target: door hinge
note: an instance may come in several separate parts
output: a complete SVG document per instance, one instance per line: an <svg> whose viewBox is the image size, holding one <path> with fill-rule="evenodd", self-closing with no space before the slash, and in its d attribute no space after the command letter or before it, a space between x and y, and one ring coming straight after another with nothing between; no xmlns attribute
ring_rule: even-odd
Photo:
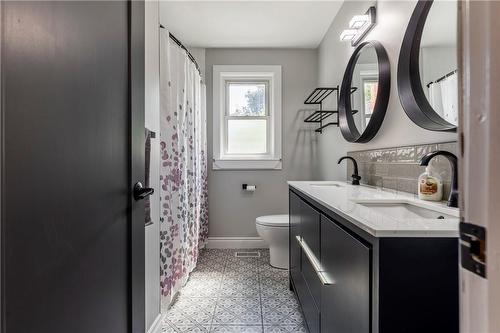
<svg viewBox="0 0 500 333"><path fill-rule="evenodd" d="M486 279L486 230L484 227L469 223L461 222L459 227L460 233L461 264L463 268L468 270Z"/></svg>

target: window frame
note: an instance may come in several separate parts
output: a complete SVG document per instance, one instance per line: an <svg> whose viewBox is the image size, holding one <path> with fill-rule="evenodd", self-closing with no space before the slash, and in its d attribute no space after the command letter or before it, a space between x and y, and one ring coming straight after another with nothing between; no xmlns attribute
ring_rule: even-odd
<svg viewBox="0 0 500 333"><path fill-rule="evenodd" d="M269 79L259 79L261 80L254 79L250 80L244 79L229 79L225 81L225 94L223 139L224 141L223 147L224 151L224 156L230 157L234 157L238 159L243 159L247 156L255 158L255 157L260 156L266 157L272 150L270 146L271 142L271 136L272 134L270 120L271 120L269 90L271 83ZM244 119L251 120L253 119L258 120L266 120L266 153L242 154L229 153L229 120L246 120ZM229 88L231 84L254 84L256 85L265 84L265 101L264 105L265 111L265 116L230 116L230 103Z"/></svg>
<svg viewBox="0 0 500 333"><path fill-rule="evenodd" d="M282 111L281 66L277 65L213 65L213 170L236 169L282 169L282 158L281 153L282 138L281 125ZM247 119L266 119L266 153L246 154L228 153L228 123L230 119L242 120ZM233 83L266 84L265 116L229 116L229 86Z"/></svg>
<svg viewBox="0 0 500 333"><path fill-rule="evenodd" d="M366 128L367 124L367 119L372 117L373 111L372 109L372 113L368 114L366 113L365 104L365 82L379 82L378 72L375 70L363 70L361 71L360 72L360 78L361 80L360 85L361 95L360 108L362 112L362 124L363 128Z"/></svg>

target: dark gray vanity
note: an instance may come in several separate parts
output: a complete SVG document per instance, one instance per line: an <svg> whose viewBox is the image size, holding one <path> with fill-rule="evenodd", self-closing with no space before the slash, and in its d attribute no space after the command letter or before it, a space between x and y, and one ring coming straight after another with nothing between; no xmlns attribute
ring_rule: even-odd
<svg viewBox="0 0 500 333"><path fill-rule="evenodd" d="M429 236L405 237L382 237L374 236L343 217L341 212L327 207L311 195L290 185L289 196L290 234L290 286L294 291L300 303L310 333L351 333L458 332L459 315L458 294L458 241L456 237Z"/></svg>

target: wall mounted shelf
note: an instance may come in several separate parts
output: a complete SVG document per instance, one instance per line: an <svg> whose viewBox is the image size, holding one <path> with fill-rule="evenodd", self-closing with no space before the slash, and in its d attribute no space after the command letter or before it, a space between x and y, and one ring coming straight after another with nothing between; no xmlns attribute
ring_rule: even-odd
<svg viewBox="0 0 500 333"><path fill-rule="evenodd" d="M304 121L304 122L313 123L319 123L334 113L336 113L336 111L327 111L319 110L317 111L316 111L307 117Z"/></svg>
<svg viewBox="0 0 500 333"><path fill-rule="evenodd" d="M333 114L338 114L338 110L323 110L323 106L322 104L324 100L333 93L335 92L336 96L336 100L338 103L338 98L339 86L335 87L329 87L317 88L308 96L304 102L304 104L309 105L319 105L319 109L314 112L305 119L304 122L309 123L318 123L319 127L314 131L321 133L324 128L333 125L338 125L338 118L336 122L331 122L323 124L324 120Z"/></svg>
<svg viewBox="0 0 500 333"><path fill-rule="evenodd" d="M304 122L309 123L318 123L319 127L314 132L322 133L323 129L332 125L339 126L338 117L338 110L323 110L323 101L330 95L335 91L336 97L336 101L338 105L339 97L339 86L335 87L317 88L308 96L304 102L304 104L309 105L319 105L319 109L314 112L305 119L304 118ZM337 121L324 124L324 120L333 114L337 114ZM357 87L351 87L351 94L357 90ZM352 115L358 112L357 110L352 110Z"/></svg>

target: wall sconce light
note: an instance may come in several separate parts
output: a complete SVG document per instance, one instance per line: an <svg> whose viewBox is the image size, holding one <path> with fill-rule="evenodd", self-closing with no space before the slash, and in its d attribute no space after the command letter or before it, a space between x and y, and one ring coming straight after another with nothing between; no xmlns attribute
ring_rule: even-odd
<svg viewBox="0 0 500 333"><path fill-rule="evenodd" d="M356 15L350 20L349 24L349 28L352 29L359 29L369 22L370 18L369 15Z"/></svg>
<svg viewBox="0 0 500 333"><path fill-rule="evenodd" d="M351 41L351 44L353 47L358 45L361 41L367 34L376 24L376 8L372 5L364 15L356 15L350 20L349 25L349 29L344 30L340 35L340 41Z"/></svg>
<svg viewBox="0 0 500 333"><path fill-rule="evenodd" d="M343 31L342 32L340 35L340 40L343 41L349 41L351 40L357 35L358 31L357 29L347 29Z"/></svg>

